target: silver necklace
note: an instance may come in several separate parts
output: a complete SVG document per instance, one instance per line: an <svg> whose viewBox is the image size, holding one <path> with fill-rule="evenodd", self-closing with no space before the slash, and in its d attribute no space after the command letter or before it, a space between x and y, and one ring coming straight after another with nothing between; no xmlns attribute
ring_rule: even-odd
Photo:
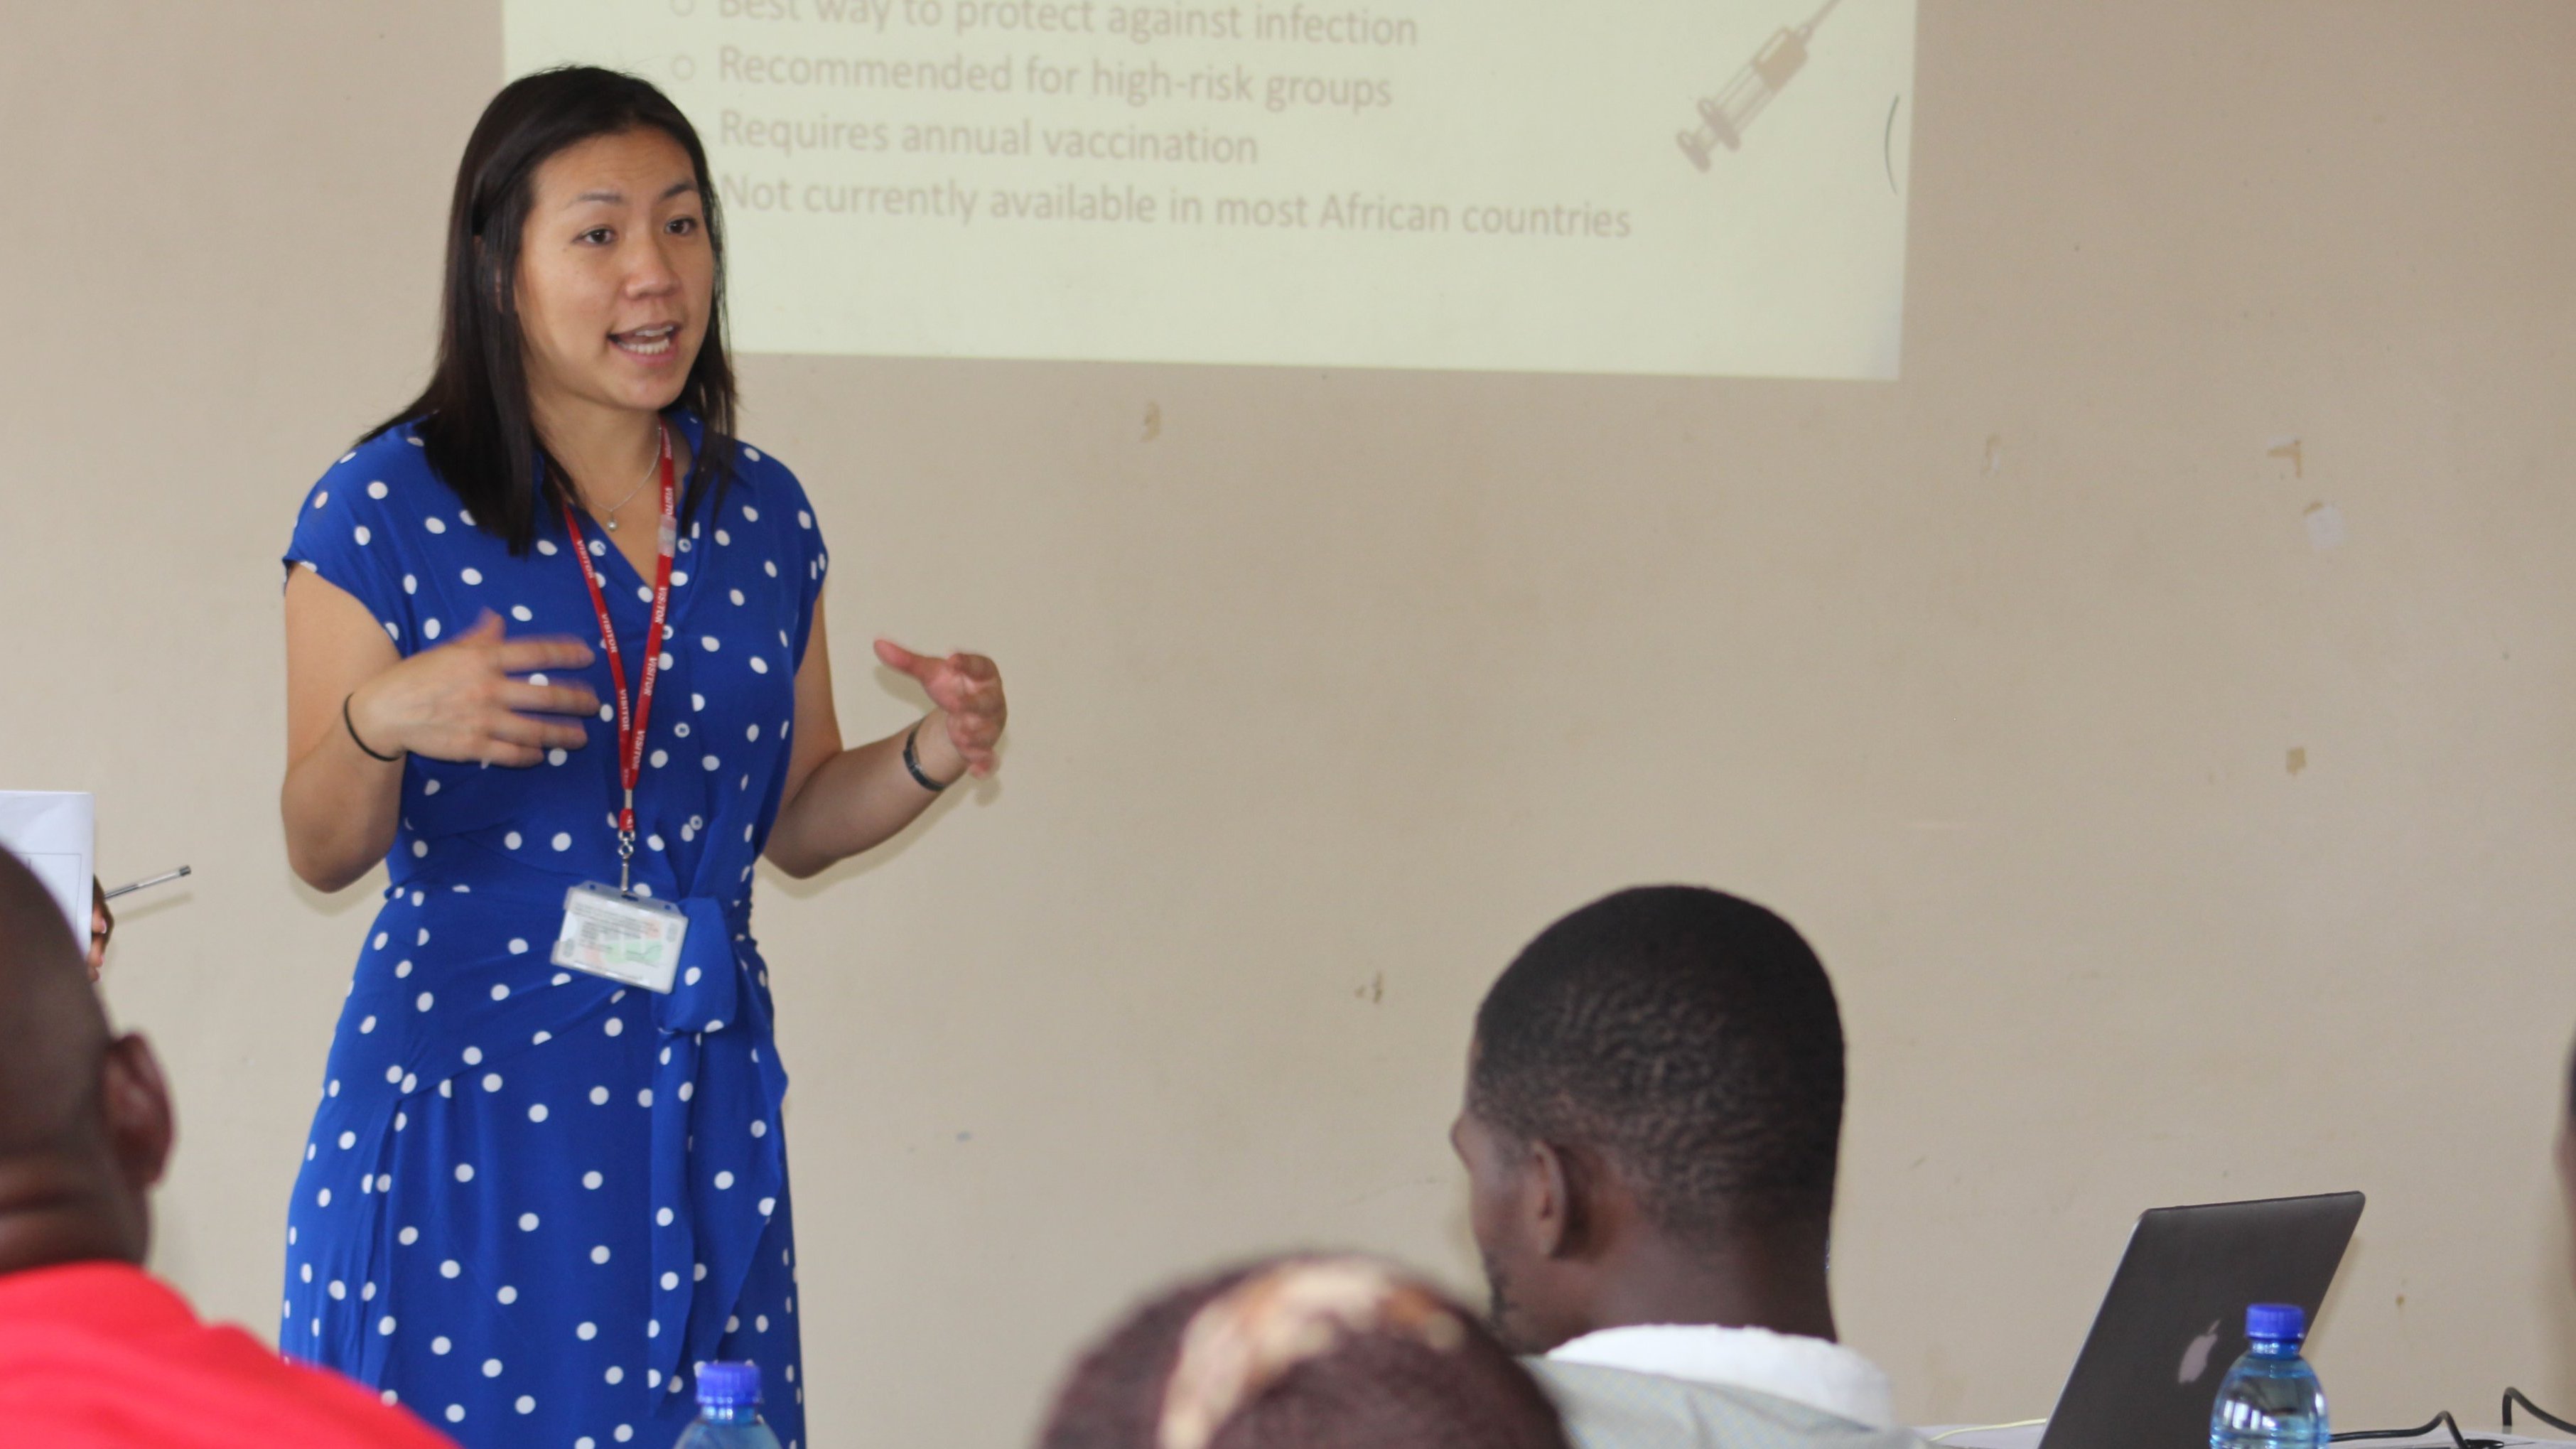
<svg viewBox="0 0 2576 1449"><path fill-rule="evenodd" d="M656 456L643 478L627 495L603 514L597 515L605 527L613 533L620 527L615 515L640 492L645 483L650 482L659 468L662 448L667 448L667 439L661 437L659 427L656 435L660 442Z"/></svg>

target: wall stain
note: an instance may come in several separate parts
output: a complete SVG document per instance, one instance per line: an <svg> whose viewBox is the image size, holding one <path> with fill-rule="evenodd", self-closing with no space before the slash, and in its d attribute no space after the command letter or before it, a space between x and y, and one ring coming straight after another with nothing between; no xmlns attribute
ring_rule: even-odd
<svg viewBox="0 0 2576 1449"><path fill-rule="evenodd" d="M1371 982L1354 990L1354 997L1374 1005L1382 1004L1385 990L1385 978L1383 972L1374 974Z"/></svg>
<svg viewBox="0 0 2576 1449"><path fill-rule="evenodd" d="M2286 754L2286 768L2289 775L2296 776L2303 772L2308 762L2306 749L2302 747L2290 747Z"/></svg>
<svg viewBox="0 0 2576 1449"><path fill-rule="evenodd" d="M2347 539L2347 530L2344 518L2339 508L2332 503L2320 501L2312 504L2303 512L2303 519L2312 547L2315 551L2324 552L2340 547Z"/></svg>
<svg viewBox="0 0 2576 1449"><path fill-rule="evenodd" d="M1998 473L2003 459L2004 443L2002 436L1998 433L1989 435L1985 443L1984 472L1985 477L1993 477Z"/></svg>
<svg viewBox="0 0 2576 1449"><path fill-rule="evenodd" d="M1140 441L1148 443L1155 441L1160 435L1162 428L1162 413L1158 403L1149 401L1146 405L1143 422L1143 429Z"/></svg>
<svg viewBox="0 0 2576 1449"><path fill-rule="evenodd" d="M2295 434L2273 439L2267 451L2267 456L2276 459L2285 459L2293 463L2295 477L2304 478L2303 451L2303 440Z"/></svg>

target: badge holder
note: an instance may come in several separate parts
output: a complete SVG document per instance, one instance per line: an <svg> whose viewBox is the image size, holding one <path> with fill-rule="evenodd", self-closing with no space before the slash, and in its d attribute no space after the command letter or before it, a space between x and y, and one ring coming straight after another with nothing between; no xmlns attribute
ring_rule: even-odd
<svg viewBox="0 0 2576 1449"><path fill-rule="evenodd" d="M567 889L563 924L551 958L554 964L666 995L673 989L688 922L684 911L674 904L635 895L623 888L590 881Z"/></svg>
<svg viewBox="0 0 2576 1449"><path fill-rule="evenodd" d="M631 862L635 847L630 790L619 836L620 882L616 887L589 881L566 890L564 922L550 957L555 964L666 995L672 992L688 924L684 909L674 904L635 894L631 888Z"/></svg>

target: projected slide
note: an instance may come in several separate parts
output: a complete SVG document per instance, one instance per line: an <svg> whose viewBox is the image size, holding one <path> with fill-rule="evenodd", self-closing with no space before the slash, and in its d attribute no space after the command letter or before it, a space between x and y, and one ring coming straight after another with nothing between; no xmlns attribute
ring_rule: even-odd
<svg viewBox="0 0 2576 1449"><path fill-rule="evenodd" d="M1899 368L1914 0L1368 0L1364 3L1128 4L1086 0L505 0L505 59L511 74L576 61L628 68L664 86L703 133L730 230L733 337L746 352L1812 378L1893 378Z"/></svg>

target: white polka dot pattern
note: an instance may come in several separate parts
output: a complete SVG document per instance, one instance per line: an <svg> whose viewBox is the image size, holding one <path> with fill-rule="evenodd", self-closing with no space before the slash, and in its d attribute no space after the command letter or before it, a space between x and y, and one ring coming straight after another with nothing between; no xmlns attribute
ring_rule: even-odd
<svg viewBox="0 0 2576 1449"><path fill-rule="evenodd" d="M562 886L547 904L531 884L614 877L613 708L591 721L587 749L551 748L536 770L410 760L391 892L365 938L291 1206L282 1347L345 1372L446 1428L464 1444L670 1444L691 1416L692 1366L706 1357L755 1358L773 1373L769 1418L784 1442L803 1439L793 1300L792 1221L770 1093L765 970L745 940L748 893L736 885L767 828L793 706L794 645L808 627L825 556L809 503L786 470L749 447L720 513L702 512L683 533L712 542L673 570L673 611L638 802L638 893L675 900L701 889L729 918L670 999L630 993L550 964ZM512 637L597 634L581 575L563 556L560 520L520 556L482 529L431 473L411 431L399 428L352 451L299 506L290 558L358 597L402 653L438 646L492 609ZM630 664L642 655L646 605L628 561L586 530ZM764 1004L753 1018L684 1005L717 981ZM554 675L608 697L605 662ZM656 1130L674 1117L690 1124L657 1159ZM691 1311L721 1284L733 1301Z"/></svg>

